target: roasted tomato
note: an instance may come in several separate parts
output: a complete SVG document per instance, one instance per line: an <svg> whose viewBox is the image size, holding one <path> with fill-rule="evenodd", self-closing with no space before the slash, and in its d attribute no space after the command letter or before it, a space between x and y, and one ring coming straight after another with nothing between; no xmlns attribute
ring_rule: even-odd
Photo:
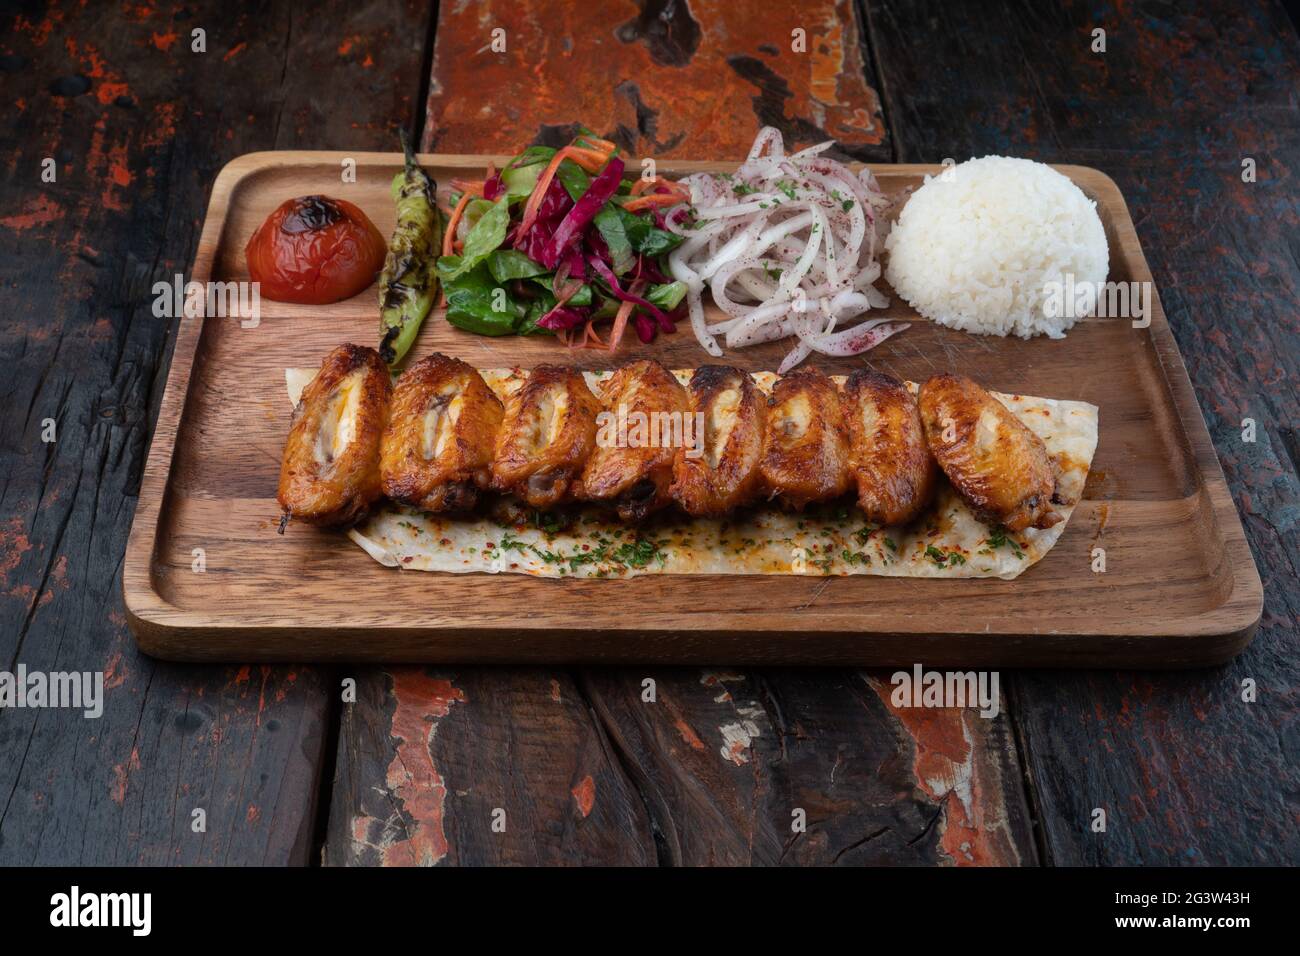
<svg viewBox="0 0 1300 956"><path fill-rule="evenodd" d="M370 285L383 265L386 252L384 238L363 212L352 203L317 195L294 198L281 204L253 234L245 249L251 279L261 284L261 294L272 300L305 304L327 304L354 296Z"/></svg>

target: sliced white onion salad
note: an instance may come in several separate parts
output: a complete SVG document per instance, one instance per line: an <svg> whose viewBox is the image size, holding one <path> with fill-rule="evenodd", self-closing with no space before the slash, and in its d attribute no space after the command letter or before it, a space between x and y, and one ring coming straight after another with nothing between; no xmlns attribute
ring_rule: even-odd
<svg viewBox="0 0 1300 956"><path fill-rule="evenodd" d="M798 341L777 370L783 375L814 351L833 356L857 355L908 326L878 318L847 325L872 309L888 306L888 299L872 286L882 271L876 255L879 213L888 202L868 169L856 175L843 165L820 154L834 143L826 142L786 156L780 131L767 126L760 131L744 164L733 174L694 174L679 180L691 190L691 207L676 207L665 216L669 229L687 238L668 257L674 279L685 282L692 330L709 355L722 356L718 335L732 348L796 336ZM727 320L706 324L702 297L706 286Z"/></svg>

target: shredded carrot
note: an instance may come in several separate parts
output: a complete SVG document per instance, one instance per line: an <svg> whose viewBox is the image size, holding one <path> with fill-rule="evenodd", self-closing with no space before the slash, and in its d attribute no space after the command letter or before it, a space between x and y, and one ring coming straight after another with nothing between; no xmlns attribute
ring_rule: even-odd
<svg viewBox="0 0 1300 956"><path fill-rule="evenodd" d="M599 138L593 135L581 135L575 139L575 143L580 140L584 140L593 144L599 148L607 152L612 152L618 149L616 144L608 140Z"/></svg>
<svg viewBox="0 0 1300 956"><path fill-rule="evenodd" d="M568 157L589 173L598 173L609 160L610 154L594 150L590 150L575 146L565 147L569 152Z"/></svg>
<svg viewBox="0 0 1300 956"><path fill-rule="evenodd" d="M484 196L485 182L477 182L459 179L452 179L451 182L453 189L479 197ZM491 175L492 168L489 166L489 179Z"/></svg>
<svg viewBox="0 0 1300 956"><path fill-rule="evenodd" d="M470 200L476 197L467 189L462 195L455 208L449 220L443 239L442 255L446 256L453 254L453 246L456 229Z"/></svg>
<svg viewBox="0 0 1300 956"><path fill-rule="evenodd" d="M689 196L689 191L680 184L658 176L648 178L640 177L631 187L631 195L636 196L650 189L661 187L685 197Z"/></svg>
<svg viewBox="0 0 1300 956"><path fill-rule="evenodd" d="M520 225L516 233L517 237L525 235L535 220L543 198L560 164L565 157L565 149L557 151L539 177L525 206Z"/></svg>
<svg viewBox="0 0 1300 956"><path fill-rule="evenodd" d="M627 211L634 212L645 208L670 206L679 204L684 201L680 196L666 193L657 193L640 196L626 203L623 208Z"/></svg>
<svg viewBox="0 0 1300 956"><path fill-rule="evenodd" d="M637 303L630 301L623 301L616 315L609 337L608 349L611 353L616 350L624 333L627 323Z"/></svg>
<svg viewBox="0 0 1300 956"><path fill-rule="evenodd" d="M587 348L604 348L605 344L596 333L594 327L594 320L589 319L582 328L581 338L576 338L577 329L566 329L557 331L556 336L571 352Z"/></svg>

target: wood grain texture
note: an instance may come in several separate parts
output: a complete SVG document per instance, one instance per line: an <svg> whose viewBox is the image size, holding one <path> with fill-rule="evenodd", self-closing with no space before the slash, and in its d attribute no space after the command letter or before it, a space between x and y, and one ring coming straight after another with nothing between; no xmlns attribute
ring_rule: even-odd
<svg viewBox="0 0 1300 956"><path fill-rule="evenodd" d="M423 4L351 3L322 4L311 18L275 6L244 14L213 2L175 7L35 3L0 17L0 67L11 112L0 140L0 249L7 264L0 290L0 354L7 369L0 400L0 667L104 673L104 715L96 721L71 710L0 710L0 864L303 864L310 857L320 772L327 743L327 673L313 667L177 667L141 655L127 630L119 570L138 491L151 424L159 406L173 327L152 315L152 284L188 269L213 176L230 157L249 150L314 142L389 148L391 122L413 119L421 76ZM344 43L386 51L382 67L338 51ZM190 30L207 29L207 53L191 52ZM40 180L44 157L57 160L57 182ZM44 420L56 421L57 441L42 442ZM191 828L195 808L206 811L206 833Z"/></svg>
<svg viewBox="0 0 1300 956"><path fill-rule="evenodd" d="M422 148L430 152L517 152L525 143L567 144L579 121L635 154L652 158L743 159L760 126L780 127L792 148L835 138L840 154L877 162L889 156L887 138L871 76L858 10L853 0L807 0L798 4L738 3L733 0L624 0L607 3L576 4L539 0L488 0L470 4L441 3ZM491 108L484 107L484 90L491 90Z"/></svg>
<svg viewBox="0 0 1300 956"><path fill-rule="evenodd" d="M1045 560L1014 581L924 581L907 578L659 576L619 580L552 580L486 575L408 575L378 566L342 534L300 526L278 536L274 486L291 407L284 392L283 368L313 365L341 341L372 342L375 334L373 290L322 308L265 302L260 326L245 329L234 317L183 320L124 571L128 610L142 643L152 653L181 659L521 661L911 664L915 659L963 665L1124 663L1168 667L1220 662L1248 641L1259 613L1259 580L1159 306L1148 330L1115 320L1084 321L1066 340L988 340L921 322L860 359L823 360L820 366L841 374L865 363L914 381L940 370L958 370L997 390L1090 401L1101 407L1101 438L1093 465L1097 475L1065 534ZM336 185L341 154L283 152L245 156L226 167L215 187L193 274L225 281L247 279L242 240L284 197L334 188L369 211L382 232L393 225L387 190L398 156L357 153L357 182ZM454 329L436 312L425 322L411 360L438 349L484 368L555 360L558 345L550 338L485 338ZM1079 167L1062 167L1097 199L1110 235L1115 279L1147 282L1148 274L1122 199L1107 178ZM700 349L684 331L639 349L675 368L698 363ZM909 188L937 167L875 167L887 194ZM431 156L425 166L440 181L484 167L482 158ZM782 345L732 352L733 360L753 369L776 367ZM1091 548L1104 529L1109 576L1091 573ZM190 553L199 545L209 549L208 574L192 574ZM886 315L915 320L915 313L896 297ZM610 357L588 352L573 360L600 368ZM336 586L342 578L365 590L367 602ZM924 617L914 614L919 594L936 603ZM665 164L670 175L702 165ZM415 590L436 601L412 601Z"/></svg>
<svg viewBox="0 0 1300 956"><path fill-rule="evenodd" d="M1021 776L1006 715L987 720L966 707L926 711L892 706L889 674L839 670L604 670L584 672L583 684L643 794L670 865L1027 865L1037 861Z"/></svg>
<svg viewBox="0 0 1300 956"><path fill-rule="evenodd" d="M478 668L459 671L403 667L361 670L358 702L345 708L325 857L326 865L647 865L656 862L655 842L641 797L625 776L601 726L569 676L561 672Z"/></svg>
<svg viewBox="0 0 1300 956"><path fill-rule="evenodd" d="M1297 295L1296 202L1300 132L1293 95L1300 82L1300 39L1279 3L1261 3L1246 9L1217 4L1163 5L1068 3L1055 10L1018 2L992 18L983 3L871 3L870 28L887 82L882 87L899 160L924 161L993 151L1095 165L1112 175L1124 190L1264 582L1264 616L1256 639L1246 652L1221 669L1178 675L1043 672L1018 674L1011 679L1011 699L1045 834L1048 861L1063 864L1293 864L1300 859L1300 739L1297 735L1300 679L1300 477L1296 422L1300 420L1300 299ZM1088 828L1094 808L1107 809L1111 823L1104 835ZM1107 32L1107 53L1091 52L1091 31L1099 26ZM1242 702L1244 680L1259 688L1255 704ZM1256 422L1256 441L1242 441L1245 418ZM1241 179L1246 158L1256 162L1256 182Z"/></svg>

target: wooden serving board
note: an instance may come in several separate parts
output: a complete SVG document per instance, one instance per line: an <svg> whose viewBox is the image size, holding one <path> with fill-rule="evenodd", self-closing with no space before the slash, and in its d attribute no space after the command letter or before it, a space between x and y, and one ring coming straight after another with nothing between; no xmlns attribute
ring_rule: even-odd
<svg viewBox="0 0 1300 956"><path fill-rule="evenodd" d="M947 369L968 374L992 390L1090 402L1100 407L1100 439L1084 499L1052 552L1014 581L800 576L649 576L620 580L541 580L523 576L403 572L380 566L341 533L295 525L279 537L275 497L281 452L291 412L284 385L285 367L316 366L327 351L345 341L374 345L379 335L375 289L323 308L261 301L261 325L246 329L234 318L182 319L125 560L125 604L142 650L167 659L220 661L293 660L656 662L732 664L1187 667L1215 664L1237 654L1252 638L1262 610L1262 584L1158 297L1146 330L1119 319L1085 319L1062 340L981 338L921 321L857 359L811 358L832 374L866 364L913 381ZM387 236L394 222L389 182L402 163L397 153L267 152L240 156L217 177L191 280L247 280L243 244L274 207L288 197L320 192L359 204ZM611 365L606 352L568 353L550 337L489 339L456 330L437 312L426 321L409 362L438 349L482 368L567 361L592 369ZM1058 167L1098 203L1110 246L1112 281L1152 281L1126 206L1113 180L1090 167ZM621 354L653 355L670 367L694 367L706 357L686 327L647 346L635 342ZM434 178L479 177L489 158L499 166L509 157L427 155L421 161ZM873 166L888 194L917 185L936 165ZM726 361L754 370L775 368L787 347L779 344L728 352ZM735 163L664 162L661 174L734 169ZM894 304L881 316L917 318L881 281ZM1095 548L1105 550L1105 573L1092 571ZM356 162L356 182L341 182L347 159Z"/></svg>

